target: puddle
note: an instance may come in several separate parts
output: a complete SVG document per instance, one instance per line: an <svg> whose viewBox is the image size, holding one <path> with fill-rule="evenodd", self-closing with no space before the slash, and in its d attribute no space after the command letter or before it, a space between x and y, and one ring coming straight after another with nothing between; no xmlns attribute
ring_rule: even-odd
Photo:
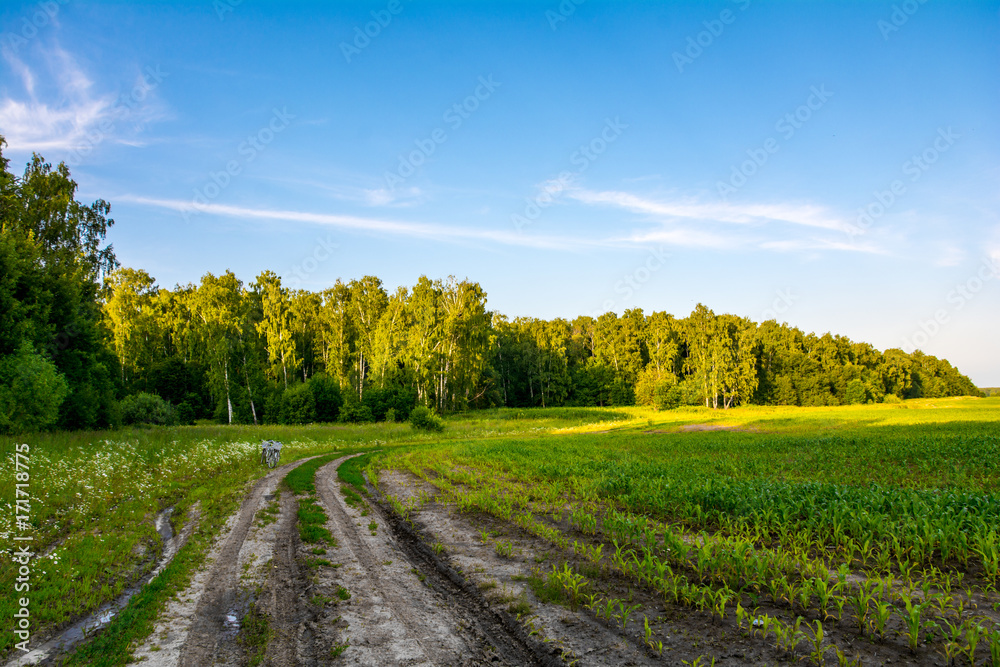
<svg viewBox="0 0 1000 667"><path fill-rule="evenodd" d="M235 640L241 627L241 621L247 613L253 600L251 595L246 591L240 590L237 595L236 599L223 616L222 631L219 642Z"/></svg>
<svg viewBox="0 0 1000 667"><path fill-rule="evenodd" d="M28 652L6 663L5 667L18 667L30 665L48 665L57 663L56 658L72 650L85 639L107 626L115 616L143 586L157 576L172 559L180 547L180 540L176 539L169 520L174 508L170 507L160 513L155 520L155 528L162 541L163 553L155 568L137 583L127 589L115 600L104 605L90 615L76 622L53 638Z"/></svg>

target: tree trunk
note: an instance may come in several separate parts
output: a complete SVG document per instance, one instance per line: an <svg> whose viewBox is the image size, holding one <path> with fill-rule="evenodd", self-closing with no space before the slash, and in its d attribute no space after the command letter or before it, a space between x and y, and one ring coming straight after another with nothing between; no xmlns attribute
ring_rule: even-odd
<svg viewBox="0 0 1000 667"><path fill-rule="evenodd" d="M230 393L228 374L228 361L226 361L224 365L224 377L226 385L226 392L228 415L228 423L232 425L232 419L233 411Z"/></svg>

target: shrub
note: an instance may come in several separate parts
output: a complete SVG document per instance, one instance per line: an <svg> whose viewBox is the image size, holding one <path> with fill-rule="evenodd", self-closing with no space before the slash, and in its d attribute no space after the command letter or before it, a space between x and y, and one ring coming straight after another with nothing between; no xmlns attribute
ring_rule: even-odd
<svg viewBox="0 0 1000 667"><path fill-rule="evenodd" d="M640 374L635 387L635 402L641 405L652 406L659 410L677 407L682 399L679 391L668 400L664 399L672 388L676 386L677 380L672 372L660 372L651 364Z"/></svg>
<svg viewBox="0 0 1000 667"><path fill-rule="evenodd" d="M851 405L862 404L868 402L868 393L863 381L859 379L855 379L848 382L845 392L845 403Z"/></svg>
<svg viewBox="0 0 1000 667"><path fill-rule="evenodd" d="M189 402L185 401L176 407L176 422L181 425L190 425L194 424L197 414L195 409Z"/></svg>
<svg viewBox="0 0 1000 667"><path fill-rule="evenodd" d="M439 432L444 430L444 422L434 411L424 406L418 406L410 412L409 419L412 428L418 430L435 431Z"/></svg>
<svg viewBox="0 0 1000 667"><path fill-rule="evenodd" d="M121 400L119 407L122 423L126 425L144 424L157 425L171 425L176 423L176 415L173 406L158 395L142 392L125 397Z"/></svg>
<svg viewBox="0 0 1000 667"><path fill-rule="evenodd" d="M410 411L416 405L416 393L410 389L392 387L390 388L369 388L364 391L362 403L368 407L374 420L379 421L384 420L389 409L393 409L398 417L403 420L407 419Z"/></svg>
<svg viewBox="0 0 1000 667"><path fill-rule="evenodd" d="M282 424L304 424L314 422L316 418L316 404L314 395L308 384L301 384L288 388L281 397L281 407L280 420Z"/></svg>
<svg viewBox="0 0 1000 667"><path fill-rule="evenodd" d="M393 422L397 421L396 416L396 412L395 408L389 408L385 414L385 422Z"/></svg>
<svg viewBox="0 0 1000 667"><path fill-rule="evenodd" d="M345 398L344 403L340 410L339 421L347 423L362 423L375 421L370 407L361 403L353 392L349 392Z"/></svg>
<svg viewBox="0 0 1000 667"><path fill-rule="evenodd" d="M678 408L684 400L684 393L682 388L678 385L665 385L661 384L656 389L654 400L654 404L657 410L665 410Z"/></svg>
<svg viewBox="0 0 1000 667"><path fill-rule="evenodd" d="M897 395L893 394L886 394L884 398L883 397L883 402L889 404L897 404L902 403L902 399L900 399Z"/></svg>
<svg viewBox="0 0 1000 667"><path fill-rule="evenodd" d="M325 375L321 374L313 376L307 383L313 395L315 404L315 420L321 422L337 422L343 401L339 384L336 380Z"/></svg>
<svg viewBox="0 0 1000 667"><path fill-rule="evenodd" d="M29 344L23 343L17 352L0 360L0 433L34 431L49 427L57 421L60 407L69 392L67 383L63 375L58 372L54 364L43 356L34 353Z"/></svg>

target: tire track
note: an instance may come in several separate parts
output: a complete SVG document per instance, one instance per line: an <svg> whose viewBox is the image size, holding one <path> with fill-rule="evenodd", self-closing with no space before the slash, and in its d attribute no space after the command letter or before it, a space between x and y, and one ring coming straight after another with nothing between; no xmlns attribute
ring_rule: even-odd
<svg viewBox="0 0 1000 667"><path fill-rule="evenodd" d="M278 666L293 665L315 665L320 664L314 633L308 628L314 625L319 614L318 609L308 604L307 597L313 586L304 575L302 565L295 555L300 542L297 531L296 498L288 492L282 496L280 525L274 550L268 583L263 596L274 634L266 650L266 664Z"/></svg>
<svg viewBox="0 0 1000 667"><path fill-rule="evenodd" d="M355 572L345 565L343 575L367 590L365 614L356 614L347 632L352 645L344 654L345 664L368 665L540 665L559 664L542 649L531 646L522 629L509 619L510 627L491 611L477 591L452 571L453 580L435 561L435 556L416 536L402 530L396 517L374 502L367 503L374 512L370 514L348 507L337 488L336 469L348 456L317 470L316 487L322 504L326 507L333 530L343 541L360 571ZM362 523L370 521L369 534L358 528L359 519Z"/></svg>
<svg viewBox="0 0 1000 667"><path fill-rule="evenodd" d="M347 457L342 457L317 470L316 487L321 501L334 525L334 533L342 538L355 560L360 565L364 578L369 582L371 598L381 597L388 606L388 613L405 628L406 638L401 643L414 643L426 661L418 664L445 665L455 663L455 655L442 649L427 634L428 626L412 617L413 598L404 601L398 590L400 581L385 581L380 574L385 559L379 562L370 546L362 539L354 519L349 513L345 502L337 489L336 469ZM385 635L382 640L388 643L395 638Z"/></svg>
<svg viewBox="0 0 1000 667"><path fill-rule="evenodd" d="M256 482L241 504L236 520L210 570L207 584L195 610L190 632L183 646L178 663L179 667L202 667L220 662L227 664L238 664L241 658L239 650L234 641L237 627L226 618L227 614L239 606L238 557L252 525L255 514L262 501L265 490L271 483L282 478L290 471L310 459L301 459L274 469Z"/></svg>

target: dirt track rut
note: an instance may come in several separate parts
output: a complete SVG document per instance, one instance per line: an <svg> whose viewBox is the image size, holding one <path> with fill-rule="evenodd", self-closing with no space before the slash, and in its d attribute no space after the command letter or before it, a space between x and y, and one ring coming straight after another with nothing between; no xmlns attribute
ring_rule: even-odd
<svg viewBox="0 0 1000 667"><path fill-rule="evenodd" d="M316 474L317 500L328 516L327 526L336 542L322 554L299 540L296 497L277 488L286 473L304 461L293 462L269 473L253 486L210 555L210 564L197 574L190 588L170 604L147 643L136 652L137 664L161 667L247 664L247 649L238 641L239 624L252 603L269 618L271 633L262 664L281 667L335 664L393 666L468 665L535 665L558 664L512 620L492 611L475 588L436 556L404 522L373 499L348 504L335 470L347 456L321 467Z"/></svg>
<svg viewBox="0 0 1000 667"><path fill-rule="evenodd" d="M235 523L222 543L221 549L213 560L206 585L195 610L190 630L177 663L181 667L201 667L218 663L239 665L241 658L235 639L238 629L238 621L242 616L247 601L241 593L239 583L240 556L258 510L262 506L268 491L272 490L288 472L307 460L303 459L279 467L258 480L244 499L237 514Z"/></svg>
<svg viewBox="0 0 1000 667"><path fill-rule="evenodd" d="M317 491L330 519L329 525L340 547L336 556L344 562L335 571L338 584L348 590L353 597L337 611L348 625L344 633L351 645L342 655L344 665L471 665L494 664L526 665L545 664L478 599L446 576L423 545L412 534L408 535L378 504L370 502L353 506L347 503L336 479L336 469L341 461L335 461L317 472Z"/></svg>

